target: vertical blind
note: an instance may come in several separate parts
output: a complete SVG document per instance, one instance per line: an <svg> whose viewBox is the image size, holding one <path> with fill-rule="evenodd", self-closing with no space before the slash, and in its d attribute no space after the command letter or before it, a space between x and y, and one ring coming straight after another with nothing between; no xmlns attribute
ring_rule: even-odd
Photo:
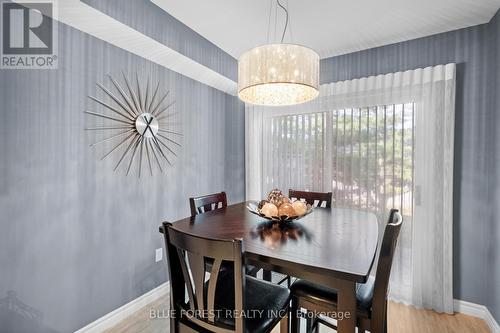
<svg viewBox="0 0 500 333"><path fill-rule="evenodd" d="M398 207L405 215L411 214L412 204L414 145L414 103L406 103L371 107L342 109L326 112L279 116L271 118L270 138L264 141L265 152L264 189L291 187L314 191L333 191L333 200L337 206L342 205L378 211L382 208ZM331 152L331 156L325 156L327 150ZM325 163L330 157L332 162Z"/></svg>
<svg viewBox="0 0 500 333"><path fill-rule="evenodd" d="M411 231L413 204L414 145L415 108L413 102L357 108L347 108L324 112L277 116L270 119L267 130L268 135L264 141L264 189L279 188L285 190L292 188L314 191L331 191L333 195L333 202L336 207L347 207L366 210L375 213L379 218L381 231L386 221L390 208L398 208L405 218L392 271L392 284L395 288L409 289L411 284L410 277L407 270L400 269L405 261L411 261ZM404 293L409 290L399 290Z"/></svg>
<svg viewBox="0 0 500 333"><path fill-rule="evenodd" d="M290 186L303 189L314 190L323 188L324 135L325 113L308 114L276 117L271 119L271 138L265 140L264 145L269 148L264 150L267 158L264 160L269 163L268 167L264 167L265 173L265 189L279 188L285 190Z"/></svg>
<svg viewBox="0 0 500 333"><path fill-rule="evenodd" d="M320 87L320 97L314 101L296 106L276 108L266 108L246 105L245 115L246 195L248 199L261 199L273 186L286 190L292 187L309 190L332 191L335 205L371 211L378 215L382 232L387 219L388 209L393 207L401 210L405 217L391 274L391 298L413 305L453 314L453 182L456 64L448 64L325 84Z"/></svg>

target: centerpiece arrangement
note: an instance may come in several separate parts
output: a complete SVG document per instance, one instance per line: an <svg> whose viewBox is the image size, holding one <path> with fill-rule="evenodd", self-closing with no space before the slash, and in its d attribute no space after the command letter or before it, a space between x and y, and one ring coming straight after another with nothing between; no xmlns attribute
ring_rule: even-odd
<svg viewBox="0 0 500 333"><path fill-rule="evenodd" d="M268 220L282 222L297 220L311 213L313 209L312 206L305 203L299 200L292 201L282 193L282 191L278 189L273 189L268 195L266 199L259 202L250 202L247 207L249 211Z"/></svg>

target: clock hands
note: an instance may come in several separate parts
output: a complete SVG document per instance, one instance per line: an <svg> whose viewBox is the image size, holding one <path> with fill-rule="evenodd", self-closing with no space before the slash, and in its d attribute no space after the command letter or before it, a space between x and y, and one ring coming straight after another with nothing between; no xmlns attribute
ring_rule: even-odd
<svg viewBox="0 0 500 333"><path fill-rule="evenodd" d="M150 125L154 118L153 117L152 115L148 122L147 117L148 116L144 115L143 118L146 123L146 127L142 134L140 135L144 136L147 130L149 129L150 133L154 136L154 134L152 130Z"/></svg>
<svg viewBox="0 0 500 333"><path fill-rule="evenodd" d="M146 127L142 134L143 138L148 129L152 136L151 140L152 139L156 147L160 153L171 166L171 163L168 158L167 158L160 145L160 143L166 147L173 155L177 156L169 147L157 138L151 127L151 124L154 118L152 115L149 120L148 120L146 115L142 117L146 124Z"/></svg>

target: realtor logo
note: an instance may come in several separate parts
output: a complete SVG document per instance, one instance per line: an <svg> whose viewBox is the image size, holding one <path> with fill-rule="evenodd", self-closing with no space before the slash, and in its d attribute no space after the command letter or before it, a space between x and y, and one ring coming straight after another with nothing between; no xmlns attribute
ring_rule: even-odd
<svg viewBox="0 0 500 333"><path fill-rule="evenodd" d="M57 68L57 56L55 53L57 49L57 30L55 18L54 3L45 1L43 2L24 2L20 3L2 2L2 41L1 68L28 69L46 69Z"/></svg>

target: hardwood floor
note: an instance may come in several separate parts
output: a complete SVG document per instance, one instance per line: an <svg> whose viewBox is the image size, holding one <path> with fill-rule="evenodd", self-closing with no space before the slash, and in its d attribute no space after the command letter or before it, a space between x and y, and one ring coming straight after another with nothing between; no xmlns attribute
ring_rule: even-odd
<svg viewBox="0 0 500 333"><path fill-rule="evenodd" d="M388 332L421 333L449 333L453 332L468 333L487 333L491 332L485 322L478 318L460 314L451 315L443 314L439 314L433 311L416 309L408 306L392 302L389 305L388 319L389 325ZM161 315L169 309L168 298L164 297L140 310L133 315L119 323L114 327L104 332L107 333L165 333L169 332L168 323L168 319L164 318L157 318L151 319L150 314L150 310L157 311L156 315ZM334 332L322 326L319 331L320 333ZM279 331L276 327L272 333L278 333Z"/></svg>
<svg viewBox="0 0 500 333"><path fill-rule="evenodd" d="M404 332L437 333L449 333L453 332L468 333L487 333L491 332L486 322L479 318L457 313L453 315L443 314L428 310L419 309L390 301L388 315L388 332Z"/></svg>
<svg viewBox="0 0 500 333"><path fill-rule="evenodd" d="M168 296L165 296L141 309L131 316L117 324L117 325L103 332L106 333L157 333L162 333L169 332L169 320L166 318L151 318L150 311L159 311L160 314L163 310L167 311L169 308Z"/></svg>

